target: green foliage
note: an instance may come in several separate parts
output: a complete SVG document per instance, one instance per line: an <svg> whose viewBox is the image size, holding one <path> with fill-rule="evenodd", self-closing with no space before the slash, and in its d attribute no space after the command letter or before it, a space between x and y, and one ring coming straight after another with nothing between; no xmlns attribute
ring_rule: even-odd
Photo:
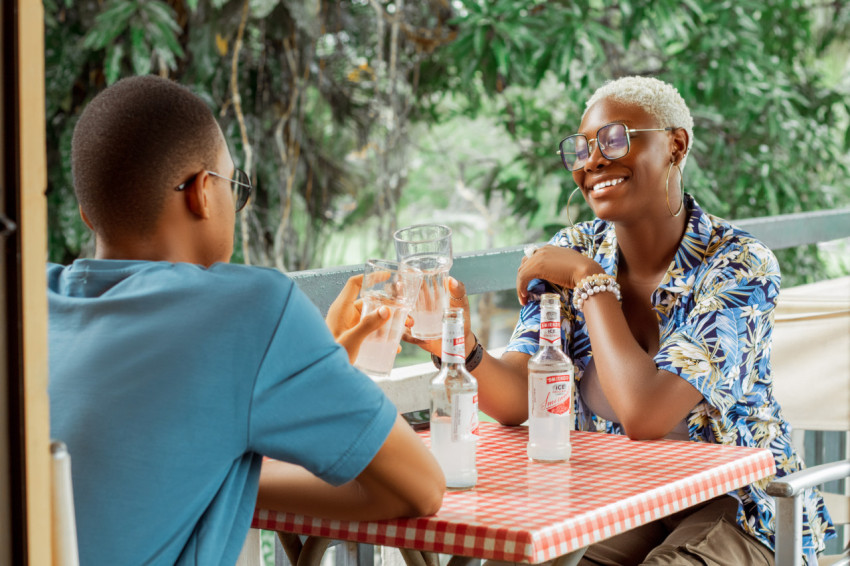
<svg viewBox="0 0 850 566"><path fill-rule="evenodd" d="M111 0L77 3L48 0L45 5L48 108L50 258L64 263L85 252L90 243L79 220L73 195L68 142L78 114L96 93L122 77L153 72L188 85L206 101L218 117L236 163L250 173L256 189L252 202L241 216L235 260L293 269L310 268L333 232L377 214L392 221L404 182L403 173L406 116L410 115L412 73L420 57L443 42L429 26L442 27L446 16L437 6L410 4L398 20L393 20L394 4L377 9L365 1L335 2L288 0L151 0ZM386 41L392 31L395 42Z"/></svg>
<svg viewBox="0 0 850 566"><path fill-rule="evenodd" d="M769 215L831 207L849 201L847 188L850 100L847 83L829 83L815 62L848 28L848 9L838 4L822 6L796 0L697 2L662 1L538 3L463 1L468 14L455 20L458 38L431 62L451 87L467 95L472 113L479 110L482 96L493 98L501 105L500 116L509 135L534 147L521 157L525 172L502 176L497 189L513 195L517 213L528 214L537 210L521 180L536 182L553 172L557 141L577 128L586 98L605 80L632 74L656 76L675 85L691 107L695 120L695 145L686 174L687 188L714 213L734 218ZM540 87L549 76L557 89L555 95ZM559 203L564 204L573 184L565 182Z"/></svg>
<svg viewBox="0 0 850 566"><path fill-rule="evenodd" d="M94 26L90 29L83 41L83 48L94 50L105 50L105 59L104 70L107 84L111 84L124 74L122 66L128 64L132 70L132 74L141 75L150 73L155 59L159 60L161 67L170 70L175 70L177 58L183 57L184 53L175 35L183 30L176 22L174 10L159 0L132 1L120 0L113 0L104 5L103 10L95 18Z"/></svg>
<svg viewBox="0 0 850 566"><path fill-rule="evenodd" d="M181 29L172 8L159 0L130 2L113 0L101 4L51 0L45 3L46 25L45 49L46 63L46 98L48 154L48 211L50 260L67 262L82 254L86 246L90 246L90 236L79 218L73 194L70 158L71 135L78 116L85 103L100 89L123 76L150 72L154 65L163 73L176 68L177 58L185 55L176 35Z"/></svg>
<svg viewBox="0 0 850 566"><path fill-rule="evenodd" d="M103 87L127 75L155 72L189 85L206 100L219 118L237 164L249 171L258 191L241 221L236 259L297 270L313 265L334 232L378 225L379 247L394 224L408 182L421 186L408 162L418 143L409 136L414 123L441 124L466 116L484 116L502 126L506 159L478 168L471 178L486 198L503 197L514 214L538 225L560 216L574 185L555 154L559 140L578 128L585 99L607 79L633 74L656 76L677 86L695 116L694 146L685 171L685 185L711 213L736 219L834 207L850 201L846 180L850 167L850 83L845 65L850 48L850 6L806 0L580 0L561 2L503 0L413 1L185 0L45 1L51 260L69 261L89 245L72 197L69 157L70 132L83 105ZM781 255L806 276L819 270L809 252L796 250ZM589 210L574 206L573 217L588 218Z"/></svg>

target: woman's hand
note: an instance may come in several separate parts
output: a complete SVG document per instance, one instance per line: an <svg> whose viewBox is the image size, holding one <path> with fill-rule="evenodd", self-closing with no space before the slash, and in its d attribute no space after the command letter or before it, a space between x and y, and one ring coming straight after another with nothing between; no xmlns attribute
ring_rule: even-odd
<svg viewBox="0 0 850 566"><path fill-rule="evenodd" d="M594 273L603 273L602 268L593 260L572 249L551 245L546 245L536 250L529 256L523 257L517 275L517 293L520 304L525 305L528 299L528 283L534 279L542 279L552 284L571 289L583 278Z"/></svg>
<svg viewBox="0 0 850 566"><path fill-rule="evenodd" d="M453 277L448 277L445 281L450 297L450 308L462 308L464 311L465 352L467 356L475 346L476 340L471 330L470 319L469 304L464 285ZM417 345L432 354L440 357L442 352L442 339L424 340L413 337L410 333L409 325L402 337L404 341ZM415 325L415 319L412 324Z"/></svg>
<svg viewBox="0 0 850 566"><path fill-rule="evenodd" d="M346 350L352 363L356 360L361 344L366 337L385 323L390 318L390 310L386 307L382 307L371 313L361 318L362 308L362 300L357 299L363 280L363 274L350 277L342 290L330 307L326 319L326 323L337 342L341 344Z"/></svg>

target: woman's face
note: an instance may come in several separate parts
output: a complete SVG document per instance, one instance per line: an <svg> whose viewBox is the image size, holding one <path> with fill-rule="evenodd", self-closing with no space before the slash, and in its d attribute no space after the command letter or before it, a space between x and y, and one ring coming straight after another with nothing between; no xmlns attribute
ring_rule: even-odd
<svg viewBox="0 0 850 566"><path fill-rule="evenodd" d="M665 213L669 216L666 203L665 180L676 148L670 131L666 131L634 133L630 137L630 147L628 155L610 161L601 154L595 142L591 142L593 150L583 168L573 172L574 180L597 217L610 221L625 221ZM619 102L609 99L603 99L596 103L587 111L578 131L590 140L596 138L598 129L613 122L622 123L632 129L643 129L658 128L658 124L641 106Z"/></svg>

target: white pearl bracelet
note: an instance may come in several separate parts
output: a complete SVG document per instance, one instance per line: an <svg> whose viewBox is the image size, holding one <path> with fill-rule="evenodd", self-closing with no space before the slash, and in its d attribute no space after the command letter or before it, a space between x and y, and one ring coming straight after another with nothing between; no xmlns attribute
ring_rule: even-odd
<svg viewBox="0 0 850 566"><path fill-rule="evenodd" d="M594 274L581 279L576 286L573 292L572 304L578 311L582 310L583 304L587 299L595 294L606 292L610 292L614 294L619 302L622 300L620 286L614 277L608 274Z"/></svg>

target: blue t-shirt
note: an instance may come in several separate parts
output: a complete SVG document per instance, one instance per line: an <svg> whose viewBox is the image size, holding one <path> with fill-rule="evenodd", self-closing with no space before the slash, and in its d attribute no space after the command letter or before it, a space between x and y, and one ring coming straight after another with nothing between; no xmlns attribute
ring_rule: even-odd
<svg viewBox="0 0 850 566"><path fill-rule="evenodd" d="M204 268L196 265L138 261L78 260L70 266L48 265L51 435L67 443L71 457L80 554L82 564L234 564L245 539L256 500L262 455L299 464L330 483L340 484L355 478L379 451L395 420L397 411L377 386L349 364L346 352L333 339L316 307L287 277L274 270L226 264Z"/></svg>

